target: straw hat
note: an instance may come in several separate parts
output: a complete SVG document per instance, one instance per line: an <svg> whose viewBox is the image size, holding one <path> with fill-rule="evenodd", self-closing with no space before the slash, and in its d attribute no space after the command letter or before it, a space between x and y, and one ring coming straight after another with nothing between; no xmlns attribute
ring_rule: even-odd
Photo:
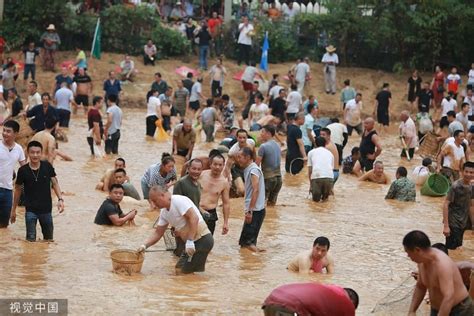
<svg viewBox="0 0 474 316"><path fill-rule="evenodd" d="M336 51L336 47L332 46L334 45L330 45L326 47L326 51L329 53L334 52Z"/></svg>
<svg viewBox="0 0 474 316"><path fill-rule="evenodd" d="M176 3L177 6L179 6L183 4L179 1L177 2Z"/></svg>
<svg viewBox="0 0 474 316"><path fill-rule="evenodd" d="M55 27L54 24L50 24L47 28L46 30L51 31L49 30L55 31Z"/></svg>

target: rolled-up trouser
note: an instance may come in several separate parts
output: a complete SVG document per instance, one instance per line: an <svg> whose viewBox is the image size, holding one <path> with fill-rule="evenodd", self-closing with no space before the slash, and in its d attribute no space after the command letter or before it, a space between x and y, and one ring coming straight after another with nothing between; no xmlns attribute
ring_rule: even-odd
<svg viewBox="0 0 474 316"><path fill-rule="evenodd" d="M26 234L26 239L29 241L36 241L36 226L38 219L42 230L43 240L53 240L53 229L54 231L52 216L51 212L47 213L41 213L39 214L26 210L25 214Z"/></svg>
<svg viewBox="0 0 474 316"><path fill-rule="evenodd" d="M194 241L195 247L195 252L193 256L189 257L185 250L182 254L175 267L178 269L181 269L181 272L187 274L195 272L201 272L205 271L205 264L209 253L212 249L214 244L214 240L212 234L209 233L203 236L199 240Z"/></svg>
<svg viewBox="0 0 474 316"><path fill-rule="evenodd" d="M312 195L313 202L314 201L318 202L321 200L326 200L329 196L333 187L334 181L333 179L329 178L319 178L317 179L311 179L311 183L310 188Z"/></svg>
<svg viewBox="0 0 474 316"><path fill-rule="evenodd" d="M325 89L326 93L336 93L336 67L333 65L326 65L324 68Z"/></svg>
<svg viewBox="0 0 474 316"><path fill-rule="evenodd" d="M120 130L117 130L115 133L111 134L110 133L105 141L105 150L107 154L118 154L118 148L120 136Z"/></svg>
<svg viewBox="0 0 474 316"><path fill-rule="evenodd" d="M211 125L203 125L202 127L205 133L206 137L206 142L213 142L214 140L214 133L215 125L213 124Z"/></svg>
<svg viewBox="0 0 474 316"><path fill-rule="evenodd" d="M269 205L275 205L277 201L278 195L282 187L282 177L280 176L274 176L276 177L269 178L264 180L265 186L265 196Z"/></svg>
<svg viewBox="0 0 474 316"><path fill-rule="evenodd" d="M156 122L158 119L158 117L156 115L146 116L146 135L151 137L155 137L154 136L156 129Z"/></svg>
<svg viewBox="0 0 474 316"><path fill-rule="evenodd" d="M304 95L305 80L301 81L297 81L297 91L302 95Z"/></svg>
<svg viewBox="0 0 474 316"><path fill-rule="evenodd" d="M254 245L256 246L259 233L265 217L266 212L265 208L258 211L252 211L252 220L250 224L244 223L242 230L239 241L239 245L242 247Z"/></svg>

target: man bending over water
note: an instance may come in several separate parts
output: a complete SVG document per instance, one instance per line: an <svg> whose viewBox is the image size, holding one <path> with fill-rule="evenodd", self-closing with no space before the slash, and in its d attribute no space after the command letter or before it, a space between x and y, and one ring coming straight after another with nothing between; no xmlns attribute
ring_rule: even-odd
<svg viewBox="0 0 474 316"><path fill-rule="evenodd" d="M439 250L431 247L431 243L427 235L420 231L412 231L405 236L403 240L403 245L407 254L411 260L418 264L418 272L419 274L409 310L409 315L414 316L428 289L431 306L431 315L443 315L470 316L474 315L474 305L464 285L457 266L446 254Z"/></svg>

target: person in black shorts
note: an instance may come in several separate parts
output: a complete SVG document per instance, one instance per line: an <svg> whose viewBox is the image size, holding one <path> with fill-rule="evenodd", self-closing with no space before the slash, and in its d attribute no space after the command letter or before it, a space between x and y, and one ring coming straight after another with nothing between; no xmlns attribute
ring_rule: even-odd
<svg viewBox="0 0 474 316"><path fill-rule="evenodd" d="M287 130L287 152L285 162L285 168L286 172L290 172L293 174L297 174L302 170L299 168L291 168L295 170L290 170L291 165L292 161L297 158L301 158L305 161L307 158L302 138L302 132L300 128L305 122L305 116L303 112L297 113L294 121L292 121L293 123L289 124ZM302 169L302 163L301 166Z"/></svg>
<svg viewBox="0 0 474 316"><path fill-rule="evenodd" d="M373 118L369 117L364 120L364 132L363 132L359 148L360 153L360 157L359 162L354 165L353 172L357 174L364 171L366 172L373 169L373 165L376 159L381 153L382 149L379 137L375 129L375 122Z"/></svg>
<svg viewBox="0 0 474 316"><path fill-rule="evenodd" d="M391 93L389 89L389 83L384 83L381 91L377 94L376 99L374 111L374 116L376 115L378 123L385 133L386 129L389 125L389 109L391 101Z"/></svg>
<svg viewBox="0 0 474 316"><path fill-rule="evenodd" d="M90 76L85 72L84 68L79 68L77 73L73 80L77 85L75 99L75 103L78 105L82 104L84 108L85 113L87 113L87 109L89 105L89 94L92 90L92 81Z"/></svg>

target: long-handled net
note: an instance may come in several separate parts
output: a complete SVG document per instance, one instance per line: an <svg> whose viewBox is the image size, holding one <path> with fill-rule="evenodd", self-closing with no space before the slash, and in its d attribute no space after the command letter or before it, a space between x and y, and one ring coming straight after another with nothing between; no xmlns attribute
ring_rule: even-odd
<svg viewBox="0 0 474 316"><path fill-rule="evenodd" d="M416 282L412 276L409 276L398 286L392 290L384 297L378 301L376 305L372 311L372 314L379 315L385 315L389 316L394 315L406 315L408 311L415 286Z"/></svg>

